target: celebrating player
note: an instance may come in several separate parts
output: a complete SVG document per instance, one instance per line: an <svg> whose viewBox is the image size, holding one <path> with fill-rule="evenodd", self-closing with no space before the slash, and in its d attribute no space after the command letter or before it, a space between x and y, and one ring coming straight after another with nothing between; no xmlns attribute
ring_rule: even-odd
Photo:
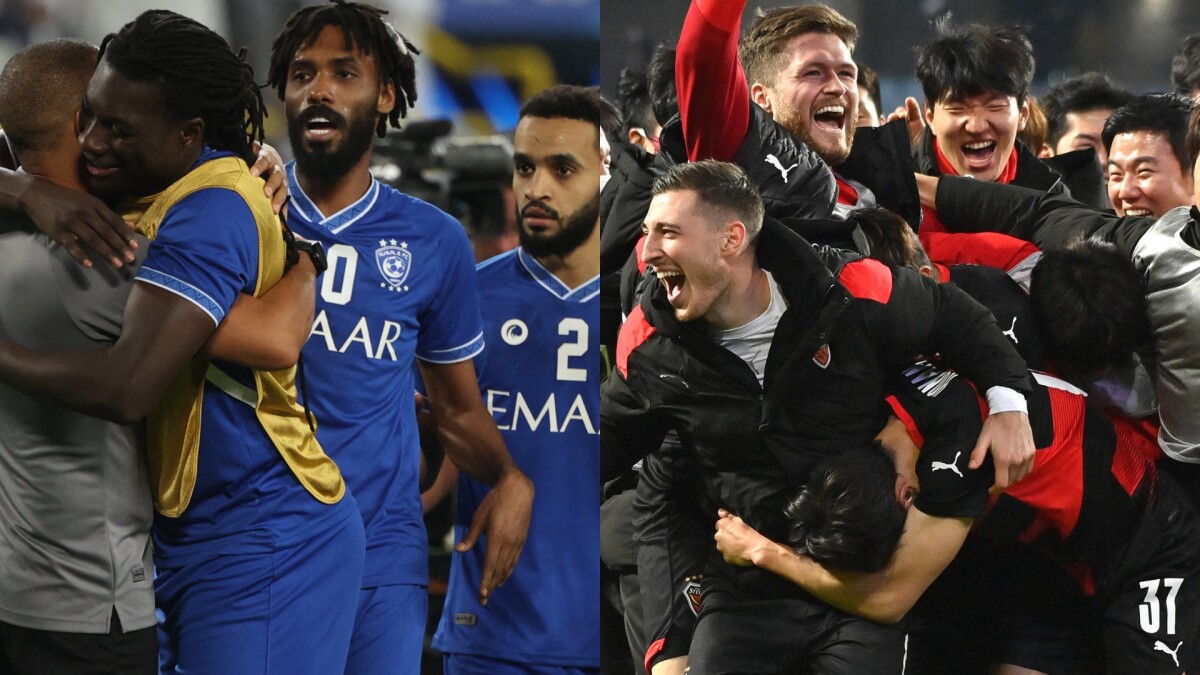
<svg viewBox="0 0 1200 675"><path fill-rule="evenodd" d="M317 436L337 462L356 497L367 531L367 559L346 673L418 670L427 614L427 543L418 488L419 446L413 399L413 363L416 356L440 438L449 454L466 472L493 487L458 550L470 549L484 530L489 538L478 593L482 602L510 575L526 536L533 486L512 461L481 398L472 362L484 347L471 252L464 229L445 212L375 181L369 171L373 135L396 125L416 99L414 47L383 20L383 11L364 4L340 2L303 8L294 14L274 41L268 81L284 102L295 162L287 167L292 198L290 223L296 232L326 246L329 268L320 287L312 335L303 353L307 383L306 400L321 422Z"/></svg>

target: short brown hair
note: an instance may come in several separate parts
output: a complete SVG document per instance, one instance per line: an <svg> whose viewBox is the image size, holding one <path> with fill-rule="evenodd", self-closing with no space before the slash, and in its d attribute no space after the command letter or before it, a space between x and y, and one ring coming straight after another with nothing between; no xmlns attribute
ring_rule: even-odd
<svg viewBox="0 0 1200 675"><path fill-rule="evenodd" d="M749 82L774 86L781 65L779 60L785 46L795 37L809 33L820 33L831 34L841 39L852 54L858 37L858 30L855 24L830 7L821 4L777 8L760 12L749 29L742 37L739 48L739 54Z"/></svg>
<svg viewBox="0 0 1200 675"><path fill-rule="evenodd" d="M1039 152L1044 145L1048 144L1048 120L1039 101L1033 96L1027 96L1026 101L1029 110L1029 114L1025 129L1018 133L1018 139L1035 154Z"/></svg>
<svg viewBox="0 0 1200 675"><path fill-rule="evenodd" d="M742 222L746 226L748 240L753 244L761 230L764 216L764 207L759 191L743 170L736 164L711 160L675 164L664 174L655 179L651 193L656 196L667 192L694 191L704 204Z"/></svg>

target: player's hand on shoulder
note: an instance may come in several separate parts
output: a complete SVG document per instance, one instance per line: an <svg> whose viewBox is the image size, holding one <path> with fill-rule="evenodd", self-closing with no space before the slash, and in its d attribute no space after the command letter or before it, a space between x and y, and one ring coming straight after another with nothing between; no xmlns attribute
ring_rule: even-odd
<svg viewBox="0 0 1200 675"><path fill-rule="evenodd" d="M284 163L280 154L273 146L255 141L251 146L257 155L256 161L250 168L252 175L263 177L264 183L264 194L272 200L272 206L274 213L279 214L285 206L289 195L285 172L283 168Z"/></svg>
<svg viewBox="0 0 1200 675"><path fill-rule="evenodd" d="M133 238L133 225L125 221L100 200L83 192L30 176L26 176L17 196L22 209L40 230L63 247L81 265L88 267L92 266L91 252L100 256L116 269L134 260L137 245ZM25 174L11 174L18 177Z"/></svg>
<svg viewBox="0 0 1200 675"><path fill-rule="evenodd" d="M991 450L995 471L995 487L1002 489L1010 486L1022 479L1033 469L1036 450L1027 414L1022 412L1012 411L989 415L985 421L969 465L971 469L979 468L987 452Z"/></svg>

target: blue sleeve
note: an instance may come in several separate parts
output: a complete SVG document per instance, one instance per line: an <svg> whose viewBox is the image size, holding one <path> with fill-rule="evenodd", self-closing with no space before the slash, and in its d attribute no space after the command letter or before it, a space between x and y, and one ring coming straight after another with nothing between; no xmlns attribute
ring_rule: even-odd
<svg viewBox="0 0 1200 675"><path fill-rule="evenodd" d="M177 294L195 304L219 324L240 292L252 293L257 282L259 248L258 231L252 213L240 195L231 190L220 188L201 189L181 200L167 212L138 275L138 281L153 284Z"/></svg>
<svg viewBox="0 0 1200 675"><path fill-rule="evenodd" d="M442 274L437 295L421 317L416 353L418 358L430 363L456 363L472 358L480 353L484 346L482 321L480 313L474 260L465 230L454 220L442 214L443 222L432 222L431 226L440 228L439 257L442 267Z"/></svg>

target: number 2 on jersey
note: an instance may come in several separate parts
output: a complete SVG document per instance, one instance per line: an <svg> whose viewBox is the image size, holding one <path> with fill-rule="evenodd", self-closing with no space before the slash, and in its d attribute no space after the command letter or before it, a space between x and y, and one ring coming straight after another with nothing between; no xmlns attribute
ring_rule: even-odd
<svg viewBox="0 0 1200 675"><path fill-rule="evenodd" d="M589 326L584 320L573 317L563 318L558 327L558 335L563 336L574 334L574 340L570 340L560 345L557 354L557 379L561 381L583 382L587 380L587 369L580 367L573 367L569 364L571 358L585 355L587 351L589 331Z"/></svg>

